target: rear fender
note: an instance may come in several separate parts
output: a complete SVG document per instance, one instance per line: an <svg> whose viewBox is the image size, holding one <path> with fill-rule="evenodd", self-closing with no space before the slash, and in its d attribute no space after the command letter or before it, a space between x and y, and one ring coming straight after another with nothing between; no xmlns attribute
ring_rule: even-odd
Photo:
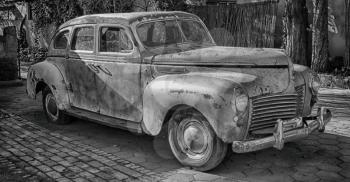
<svg viewBox="0 0 350 182"><path fill-rule="evenodd" d="M33 65L29 68L27 82L27 93L30 98L35 99L38 92L42 91L43 84L47 85L50 89L55 97L58 104L59 109L64 110L68 109L70 107L69 103L68 90L66 86L65 81L62 74L58 68L53 64L47 61L45 61Z"/></svg>

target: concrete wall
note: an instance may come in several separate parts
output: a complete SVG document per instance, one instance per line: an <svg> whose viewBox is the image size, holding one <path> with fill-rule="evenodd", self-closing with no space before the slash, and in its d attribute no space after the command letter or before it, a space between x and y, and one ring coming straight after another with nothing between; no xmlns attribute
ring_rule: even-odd
<svg viewBox="0 0 350 182"><path fill-rule="evenodd" d="M7 27L3 28L3 35L0 35L0 81L4 81L13 80L17 79L18 74L17 55L17 50L18 46L17 42L16 27L12 26L11 27Z"/></svg>
<svg viewBox="0 0 350 182"><path fill-rule="evenodd" d="M13 58L17 58L17 51L18 45L17 40L16 27L12 26L10 27L5 27L3 30L3 35L4 33L2 40L3 38L3 42L4 56L2 57Z"/></svg>

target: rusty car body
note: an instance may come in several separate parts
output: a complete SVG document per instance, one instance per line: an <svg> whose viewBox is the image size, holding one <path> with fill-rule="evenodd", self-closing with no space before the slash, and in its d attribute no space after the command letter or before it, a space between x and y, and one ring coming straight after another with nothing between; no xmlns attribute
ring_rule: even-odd
<svg viewBox="0 0 350 182"><path fill-rule="evenodd" d="M104 14L90 15L76 18L61 25L51 43L47 59L30 67L27 82L27 94L34 99L39 92L43 90L43 104L48 120L57 123L66 123L68 115L82 117L111 126L149 135L156 136L166 130L173 153L181 163L199 170L209 170L218 165L226 154L228 144L232 144L232 151L239 153L249 152L271 147L282 149L285 142L305 137L316 129L322 131L331 117L330 111L319 107L317 115L310 115L317 100L317 92L319 88L319 79L308 67L293 64L283 51L278 49L225 47L216 45L204 24L197 16L182 12L142 12L138 13Z"/></svg>

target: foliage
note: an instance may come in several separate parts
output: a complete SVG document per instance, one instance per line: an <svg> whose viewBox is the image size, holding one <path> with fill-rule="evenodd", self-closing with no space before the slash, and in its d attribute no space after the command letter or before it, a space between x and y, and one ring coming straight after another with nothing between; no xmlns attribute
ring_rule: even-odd
<svg viewBox="0 0 350 182"><path fill-rule="evenodd" d="M50 24L54 24L57 26L64 22L74 18L80 16L88 14L105 13L124 12L128 12L132 11L133 5L136 0L131 0L127 1L123 0L70 0L30 0L32 8L34 21L37 28L42 28Z"/></svg>
<svg viewBox="0 0 350 182"><path fill-rule="evenodd" d="M158 6L161 10L171 11L178 10L183 10L183 11L188 9L189 6L187 5L186 0L154 0L157 2Z"/></svg>
<svg viewBox="0 0 350 182"><path fill-rule="evenodd" d="M61 24L66 21L75 17L83 15L83 10L80 6L76 0L32 0L31 3L34 21L37 28L42 28L46 26L46 25L53 24L57 25Z"/></svg>
<svg viewBox="0 0 350 182"><path fill-rule="evenodd" d="M45 48L36 47L32 47L30 50L30 58L32 62L37 63L35 62L40 62L44 61L47 55L48 50Z"/></svg>
<svg viewBox="0 0 350 182"><path fill-rule="evenodd" d="M123 0L98 0L94 1L90 0L78 0L80 1L79 4L81 8L85 10L84 14L88 14L105 13L127 12L128 12L132 11L133 5L135 1L136 0L131 0L127 1Z"/></svg>
<svg viewBox="0 0 350 182"><path fill-rule="evenodd" d="M160 10L173 11L188 11L192 6L193 5L201 5L202 3L202 1L200 0L154 0Z"/></svg>

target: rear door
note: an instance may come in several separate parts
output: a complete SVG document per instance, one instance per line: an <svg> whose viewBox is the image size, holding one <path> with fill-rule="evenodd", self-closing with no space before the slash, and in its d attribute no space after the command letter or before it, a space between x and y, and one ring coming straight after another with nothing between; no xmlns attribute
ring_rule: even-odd
<svg viewBox="0 0 350 182"><path fill-rule="evenodd" d="M68 54L66 72L68 82L68 86L71 105L78 108L94 112L98 112L99 110L97 99L97 95L96 78L98 71L94 66L96 57L95 40L95 25L75 26L72 34L70 50L69 49Z"/></svg>
<svg viewBox="0 0 350 182"><path fill-rule="evenodd" d="M99 70L99 72L96 79L98 103L101 114L126 120L137 122L141 121L142 117L141 77L140 72L141 67L139 54L132 41L132 35L128 28L121 25L112 25L106 24L104 25L99 25L97 29L98 40L97 45L97 57L96 66Z"/></svg>

